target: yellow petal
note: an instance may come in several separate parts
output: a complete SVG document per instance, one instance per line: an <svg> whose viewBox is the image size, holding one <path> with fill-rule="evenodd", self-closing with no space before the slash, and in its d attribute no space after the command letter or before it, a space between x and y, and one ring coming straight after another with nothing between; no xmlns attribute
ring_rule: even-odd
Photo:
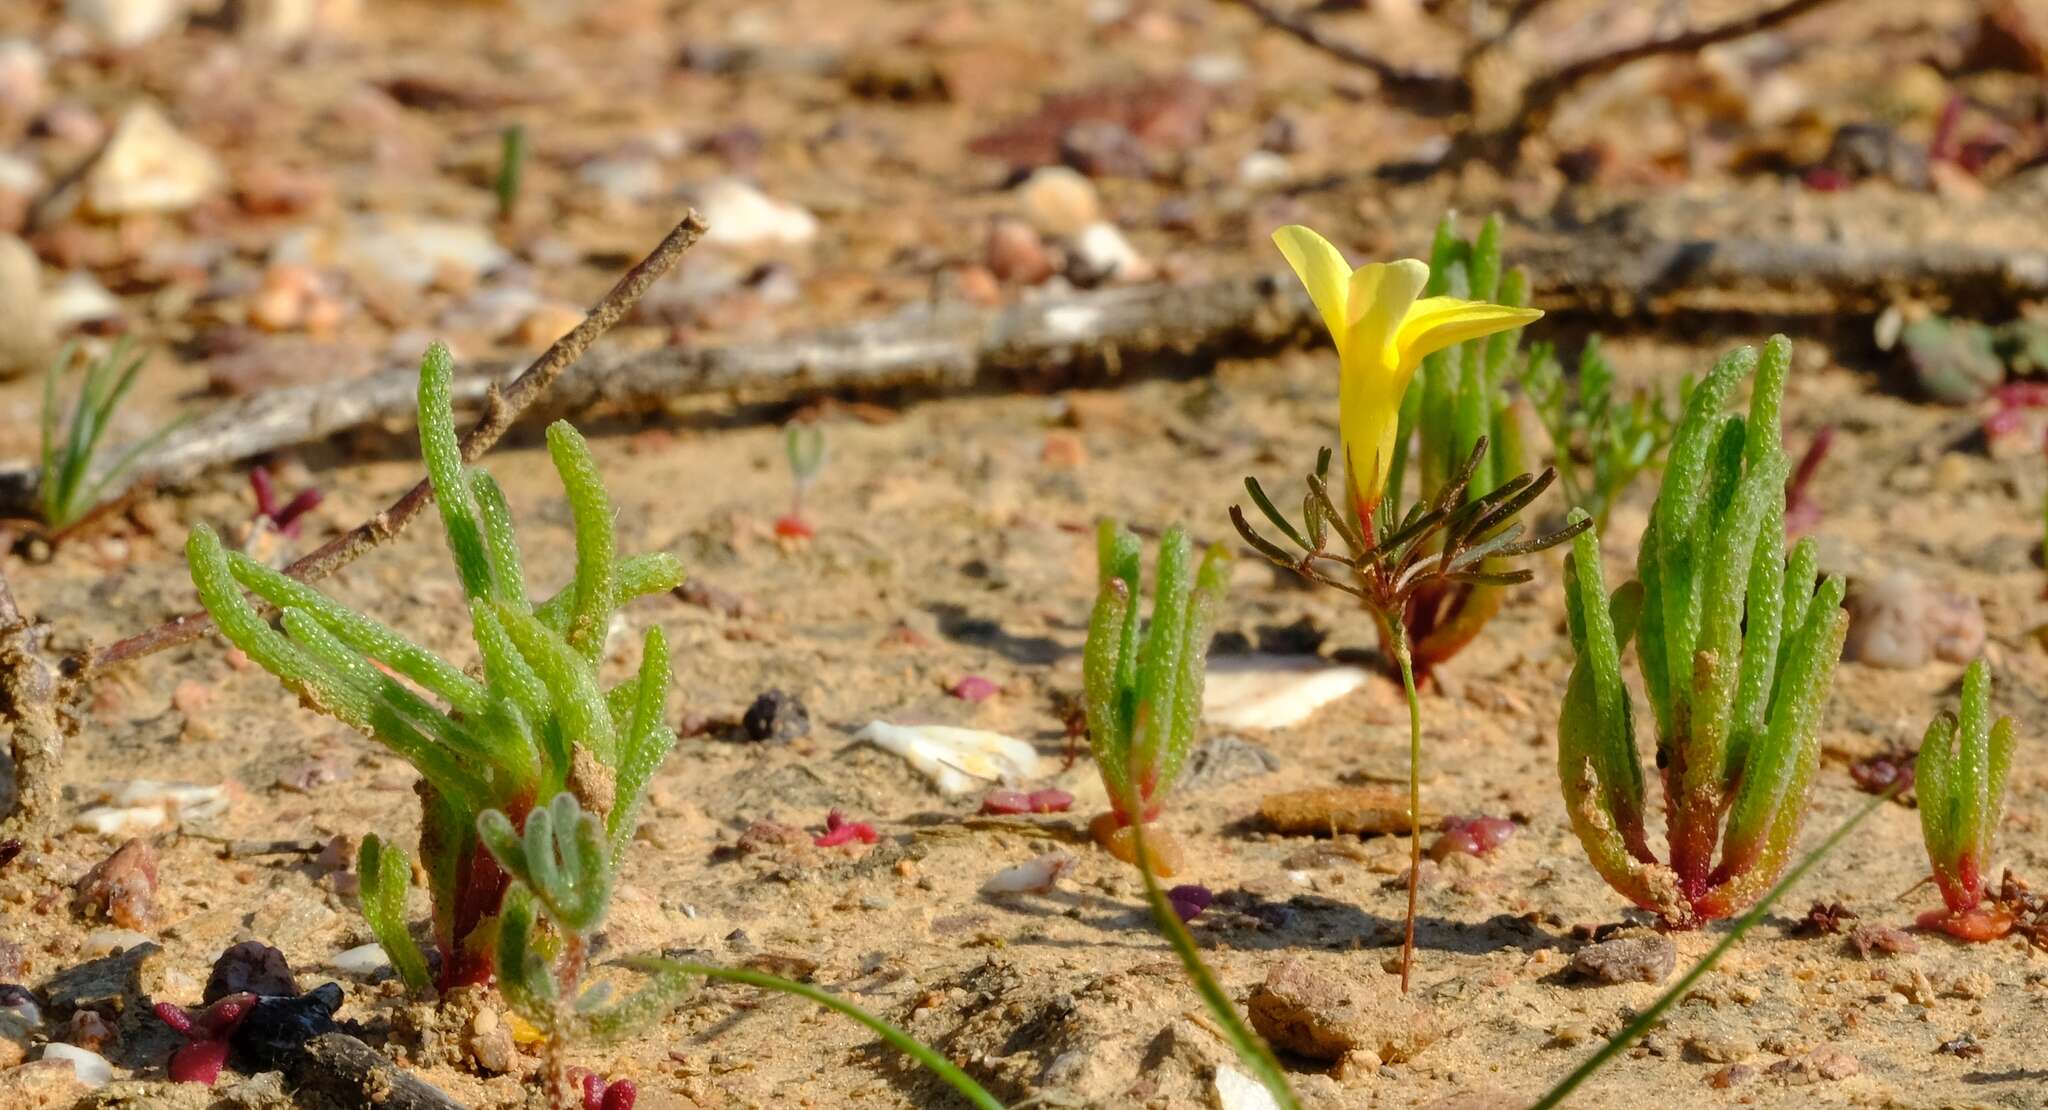
<svg viewBox="0 0 2048 1110"><path fill-rule="evenodd" d="M1335 247L1315 231L1301 225L1289 225L1275 230L1272 239L1305 287L1335 341L1341 344L1347 328L1347 288L1352 275L1351 267Z"/></svg>
<svg viewBox="0 0 2048 1110"><path fill-rule="evenodd" d="M1424 286L1430 284L1430 265L1410 257L1396 262L1367 262L1352 274L1352 328L1376 328L1382 339L1391 338Z"/></svg>
<svg viewBox="0 0 2048 1110"><path fill-rule="evenodd" d="M1543 313L1537 309L1511 307L1450 297L1431 297L1415 302L1400 325L1396 340L1401 364L1410 369L1429 354L1461 342L1523 326L1541 317Z"/></svg>
<svg viewBox="0 0 2048 1110"><path fill-rule="evenodd" d="M1367 506L1376 506L1389 471L1397 438L1402 389L1387 389L1377 367L1370 374L1347 367L1340 389L1340 432L1343 446L1351 467L1352 489ZM1401 384L1405 389L1406 379L1403 375Z"/></svg>

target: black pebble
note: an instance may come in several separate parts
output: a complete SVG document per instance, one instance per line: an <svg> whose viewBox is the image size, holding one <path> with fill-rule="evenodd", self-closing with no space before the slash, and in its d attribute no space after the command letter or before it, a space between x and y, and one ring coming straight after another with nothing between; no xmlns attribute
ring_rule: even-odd
<svg viewBox="0 0 2048 1110"><path fill-rule="evenodd" d="M230 1041L238 1059L254 1066L243 1070L268 1070L281 1067L299 1052L307 1041L338 1028L333 1016L343 1004L343 990L338 984L330 982L298 996L260 998L251 1012L234 1030Z"/></svg>
<svg viewBox="0 0 2048 1110"><path fill-rule="evenodd" d="M769 689L757 697L744 714L741 722L748 739L757 742L788 742L807 735L810 730L809 712L799 697L777 689Z"/></svg>

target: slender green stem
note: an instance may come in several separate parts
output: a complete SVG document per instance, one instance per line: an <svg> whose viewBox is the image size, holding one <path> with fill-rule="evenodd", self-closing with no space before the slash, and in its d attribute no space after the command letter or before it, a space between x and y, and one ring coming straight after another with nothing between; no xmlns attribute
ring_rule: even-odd
<svg viewBox="0 0 2048 1110"><path fill-rule="evenodd" d="M892 1046L910 1056L953 1088L980 1110L1004 1110L1002 1103L953 1063L909 1034L847 1000L814 986L751 970L663 959L645 963L673 969L682 973L733 982L805 998L863 1024Z"/></svg>
<svg viewBox="0 0 2048 1110"><path fill-rule="evenodd" d="M1222 1026L1242 1062L1253 1070L1281 1110L1300 1110L1277 1059L1261 1037L1247 1026L1217 980L1200 957L1195 941L1166 897L1155 876L1143 833L1143 821L1131 824L1133 852L1144 883L1152 915L1180 959L1213 1018Z"/></svg>
<svg viewBox="0 0 2048 1110"><path fill-rule="evenodd" d="M1900 790L1897 785L1870 800L1833 832L1817 848L1799 861L1783 878L1733 924L1727 935L1682 977L1599 1050L1531 1106L1530 1110L1554 1110L1581 1084L1650 1029L1664 1013L1689 991L1743 935L1761 920L1770 907L1859 824Z"/></svg>
<svg viewBox="0 0 2048 1110"><path fill-rule="evenodd" d="M1400 670L1409 711L1410 729L1409 801L1411 834L1411 862L1401 972L1401 986L1404 994L1409 991L1412 966L1419 895L1420 836L1419 769L1421 755L1420 706L1412 669L1412 660L1405 629L1398 615L1386 622L1391 631L1390 643Z"/></svg>

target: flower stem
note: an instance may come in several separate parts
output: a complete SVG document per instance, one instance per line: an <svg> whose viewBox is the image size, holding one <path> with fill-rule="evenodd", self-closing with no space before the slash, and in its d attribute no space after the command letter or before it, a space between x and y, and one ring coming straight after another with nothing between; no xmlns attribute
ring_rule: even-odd
<svg viewBox="0 0 2048 1110"><path fill-rule="evenodd" d="M1420 710L1408 640L1403 624L1397 619L1386 622L1391 631L1390 644L1402 676L1404 691L1409 708L1410 732L1409 802L1411 835L1411 853L1406 920L1401 969L1401 986L1404 994L1409 990L1413 958L1419 887L1420 843L1419 769L1421 755Z"/></svg>

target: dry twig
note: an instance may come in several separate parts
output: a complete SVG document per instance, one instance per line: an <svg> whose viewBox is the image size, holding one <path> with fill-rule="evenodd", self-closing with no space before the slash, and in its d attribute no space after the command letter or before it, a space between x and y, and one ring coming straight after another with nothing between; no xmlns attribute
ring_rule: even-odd
<svg viewBox="0 0 2048 1110"><path fill-rule="evenodd" d="M65 733L58 711L54 675L38 651L38 630L20 612L4 572L0 568L0 726L7 729L16 791L14 811L0 819L0 834L17 835L39 832L55 808L59 793L57 772Z"/></svg>
<svg viewBox="0 0 2048 1110"><path fill-rule="evenodd" d="M698 213L691 210L653 251L633 267L600 299L581 323L565 335L503 390L485 387L481 420L461 439L463 461L474 462L604 333L625 315L654 281L667 272L707 229ZM302 581L317 581L399 534L431 500L431 487L424 477L389 507L334 540L294 562L285 572ZM198 638L212 625L209 617L202 611L184 615L148 631L74 658L71 679L77 680L84 671L137 657Z"/></svg>
<svg viewBox="0 0 2048 1110"><path fill-rule="evenodd" d="M623 357L592 357L563 372L542 406L550 411L648 408L689 396L732 394L771 400L904 389L951 391L996 384L1048 386L1093 373L1116 375L1150 362L1186 369L1227 357L1252 356L1312 341L1316 334L1308 300L1292 282L1256 273L1223 278L1202 285L1125 287L988 309L962 304L919 306L878 320L725 347L660 349ZM1894 244L1737 239L1674 241L1626 232L1532 244L1517 255L1537 276L1536 300L1544 308L1612 319L1680 312L1752 312L1781 317L1831 317L1873 313L1902 298L1992 316L2048 294L2048 251L1943 242ZM206 468L320 440L349 429L409 415L415 403L416 369L399 367L364 378L274 390L225 405L189 423L136 468L170 482L190 478ZM495 367L456 380L453 398L462 405L488 404ZM0 503L33 488L32 468L0 469Z"/></svg>
<svg viewBox="0 0 2048 1110"><path fill-rule="evenodd" d="M1821 7L1831 0L1786 0L1720 24L1649 39L1573 61L1532 79L1518 79L1515 65L1495 65L1508 56L1508 40L1551 0L1524 0L1508 11L1497 33L1468 45L1456 73L1435 73L1404 68L1367 49L1320 29L1299 15L1280 10L1263 0L1235 0L1266 24L1339 61L1374 73L1390 96L1419 112L1475 110L1478 125L1464 132L1434 169L1454 166L1476 158L1513 160L1521 140L1544 129L1563 98L1578 86L1636 60L1659 55L1695 52L1708 46L1768 30ZM1495 91L1485 85L1504 80L1511 86Z"/></svg>

